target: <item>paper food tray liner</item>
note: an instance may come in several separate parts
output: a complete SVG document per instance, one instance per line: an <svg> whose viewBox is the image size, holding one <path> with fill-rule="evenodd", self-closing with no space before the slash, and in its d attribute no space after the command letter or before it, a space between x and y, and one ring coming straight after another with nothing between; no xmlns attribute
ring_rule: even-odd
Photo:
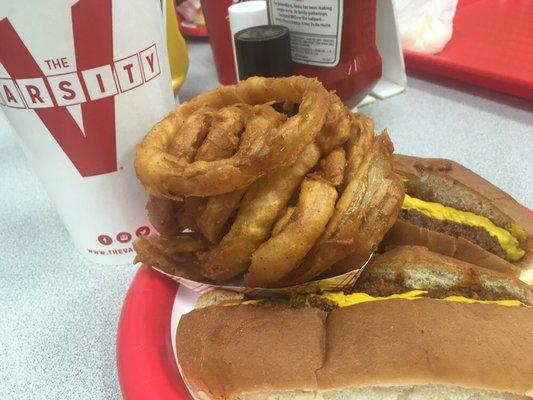
<svg viewBox="0 0 533 400"><path fill-rule="evenodd" d="M165 275L184 286L199 294L203 294L216 289L222 289L236 292L244 294L250 297L282 297L297 293L314 293L326 291L342 291L351 289L357 280L363 269L369 263L371 256L363 265L358 268L336 276L312 281L297 285L279 288L250 288L242 286L242 279L232 281L224 285L220 285L212 283L199 282L173 275L152 266L152 268Z"/></svg>

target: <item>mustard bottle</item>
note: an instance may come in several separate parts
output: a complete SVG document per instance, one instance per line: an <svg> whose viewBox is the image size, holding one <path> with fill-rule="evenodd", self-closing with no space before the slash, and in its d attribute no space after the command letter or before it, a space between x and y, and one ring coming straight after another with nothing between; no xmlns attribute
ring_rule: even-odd
<svg viewBox="0 0 533 400"><path fill-rule="evenodd" d="M187 73L189 62L186 44L184 39L179 29L174 0L166 0L166 25L167 47L172 80L172 85L174 93L176 93L182 85Z"/></svg>

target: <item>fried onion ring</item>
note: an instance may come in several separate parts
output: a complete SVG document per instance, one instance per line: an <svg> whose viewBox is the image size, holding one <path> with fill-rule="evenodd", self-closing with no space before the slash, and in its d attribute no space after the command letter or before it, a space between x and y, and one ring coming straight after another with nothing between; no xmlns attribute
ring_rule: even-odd
<svg viewBox="0 0 533 400"><path fill-rule="evenodd" d="M327 117L321 132L316 141L324 154L328 154L334 147L343 146L352 136L353 130L352 121L352 117L350 113L338 96L332 94L330 107L328 111Z"/></svg>
<svg viewBox="0 0 533 400"><path fill-rule="evenodd" d="M205 208L206 202L206 198L196 197L189 197L184 200L181 207L178 211L176 215L179 223L184 229L188 229L194 231L198 230L197 220Z"/></svg>
<svg viewBox="0 0 533 400"><path fill-rule="evenodd" d="M172 113L156 125L138 146L135 159L135 168L140 181L150 193L159 197L166 197L178 200L190 196L210 196L234 191L245 187L266 174L278 168L293 164L308 145L314 141L323 128L332 98L317 80L298 76L287 78L268 78L254 77L233 86L226 86L199 96L193 100L180 106ZM262 104L272 102L291 102L299 104L299 112L278 126L269 124L269 129L262 129L262 135L250 135L242 138L240 148L232 157L222 160L189 162L168 152L168 147L182 127L193 113L203 107L222 108L240 103L253 104Z"/></svg>
<svg viewBox="0 0 533 400"><path fill-rule="evenodd" d="M206 250L208 246L204 239L198 234L191 232L185 232L178 235L172 236L158 236L154 235L150 236L153 244L164 253L171 256L184 253L193 253Z"/></svg>
<svg viewBox="0 0 533 400"><path fill-rule="evenodd" d="M198 230L203 234L206 239L212 243L218 243L223 235L223 231L228 221L238 208L242 198L247 190L245 189L241 189L236 191L215 196L209 197L209 198L203 211L199 216L197 221Z"/></svg>
<svg viewBox="0 0 533 400"><path fill-rule="evenodd" d="M278 219L272 229L271 235L272 237L278 235L287 225L288 224L295 209L295 207L288 207L285 211L283 215Z"/></svg>
<svg viewBox="0 0 533 400"><path fill-rule="evenodd" d="M195 252L200 251L205 249L205 243L197 235L191 234L182 234L172 238L167 238L156 235L138 237L133 244L133 246L137 253L134 263L141 262L147 265L158 268L167 273L180 276L188 279L195 280L201 279L200 272L195 260Z"/></svg>
<svg viewBox="0 0 533 400"><path fill-rule="evenodd" d="M311 144L304 151L301 157L293 166L283 168L270 175L266 176L252 185L245 195L241 203L238 214L229 232L224 236L219 244L212 250L204 255L201 260L201 270L203 275L215 281L226 281L243 273L249 265L252 254L269 235L272 227L281 213L286 207L293 193L299 186L307 173L317 162L320 156L320 152L316 144Z"/></svg>
<svg viewBox="0 0 533 400"><path fill-rule="evenodd" d="M285 283L296 284L308 281L316 277L338 262L349 256L359 255L358 259L364 262L374 250L383 236L393 224L400 209L403 199L403 184L397 175L392 172L391 160L393 148L388 135L384 133L374 140L371 147L353 175L353 179L348 182L346 187L336 206L335 212L328 224L324 233L303 263L284 280Z"/></svg>
<svg viewBox="0 0 533 400"><path fill-rule="evenodd" d="M253 254L248 272L244 277L245 286L252 287L265 287L278 282L299 264L321 235L334 211L335 203L337 199L337 192L331 184L324 180L312 177L305 179L302 184L298 202L294 210L284 228L261 245Z"/></svg>
<svg viewBox="0 0 533 400"><path fill-rule="evenodd" d="M341 147L336 147L329 153L325 159L321 161L321 166L322 172L321 176L328 181L332 183L333 186L339 186L343 181L344 175L344 171L346 164L346 155L344 149Z"/></svg>
<svg viewBox="0 0 533 400"><path fill-rule="evenodd" d="M251 107L246 105L239 104L239 105L227 107L220 110L214 115L214 121L208 134L196 154L195 160L211 161L223 159L231 157L235 152L239 145L241 132L243 131L251 111Z"/></svg>
<svg viewBox="0 0 533 400"><path fill-rule="evenodd" d="M194 158L198 148L203 142L209 130L210 124L213 118L214 108L206 107L195 111L191 116L181 127L178 132L173 138L168 147L167 152L177 157L184 158L187 162L191 162Z"/></svg>
<svg viewBox="0 0 533 400"><path fill-rule="evenodd" d="M245 126L246 121L249 116L251 111L251 107L243 105L238 105L225 108L220 110L215 116L216 120L202 145L198 150L196 160L212 161L220 159L224 159L232 156L238 148L241 134ZM225 227L229 219L235 212L245 192L245 188L240 190L210 197L206 200L201 211L196 216L196 224L199 230L204 236L208 240L213 243L217 243L221 238ZM282 118L280 115L275 118Z"/></svg>
<svg viewBox="0 0 533 400"><path fill-rule="evenodd" d="M245 286L280 286L297 284L360 267L368 258L398 215L403 199L403 182L392 170L392 145L387 134L376 135L373 121L364 115L350 113L335 94L327 92L317 80L302 77L280 78L263 78L253 77L237 85L224 87L202 95L180 106L152 129L137 149L135 164L137 175L151 196L147 207L150 219L162 236L141 237L133 244L138 252L137 259L172 274L206 282L223 283L243 275Z"/></svg>
<svg viewBox="0 0 533 400"><path fill-rule="evenodd" d="M146 207L148 217L151 223L159 233L171 235L181 232L183 228L178 222L177 218L177 214L180 208L180 203L174 201L169 199L159 198L150 195Z"/></svg>
<svg viewBox="0 0 533 400"><path fill-rule="evenodd" d="M212 161L226 158L232 155L238 147L240 136L247 120L251 113L252 106L239 104L221 109L217 112L207 111L213 122L208 134L206 129L201 144L190 140L188 148L195 149L186 154L188 162L194 160ZM234 205L232 193L220 195L220 208L215 208L211 199L196 197L189 197L184 200L182 209L178 212L178 221L182 227L195 231L200 230L204 236L212 241L216 238L220 239L217 235L226 221L223 216L229 217L234 211L234 207L238 206L238 202ZM211 225L214 219L219 224ZM192 137L185 133L184 137ZM182 140L177 143L183 143L186 141ZM193 123L192 128L197 127ZM203 115L198 113L192 115ZM188 124L189 120L184 126Z"/></svg>

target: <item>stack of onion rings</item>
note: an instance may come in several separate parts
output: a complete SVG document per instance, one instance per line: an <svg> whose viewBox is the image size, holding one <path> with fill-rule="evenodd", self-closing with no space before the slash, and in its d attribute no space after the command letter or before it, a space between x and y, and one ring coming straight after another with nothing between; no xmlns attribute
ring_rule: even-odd
<svg viewBox="0 0 533 400"><path fill-rule="evenodd" d="M138 146L135 161L136 174L151 196L147 206L149 218L159 234L140 238L136 241L137 260L170 273L196 280L222 283L243 276L245 287L283 286L309 281L325 274L340 273L360 266L375 249L398 215L404 195L402 180L392 171L391 160L393 148L387 133L375 135L373 122L363 115L350 113L335 94L327 92L318 80L297 76L286 78L266 78L254 77L233 86L226 86L204 94L182 105L155 126ZM285 110L296 112L291 116L278 111L277 103Z"/></svg>

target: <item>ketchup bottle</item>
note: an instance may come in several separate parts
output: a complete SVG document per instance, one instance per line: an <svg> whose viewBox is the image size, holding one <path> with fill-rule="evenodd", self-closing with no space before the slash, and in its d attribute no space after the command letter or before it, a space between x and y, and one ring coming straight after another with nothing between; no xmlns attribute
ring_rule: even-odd
<svg viewBox="0 0 533 400"><path fill-rule="evenodd" d="M357 103L369 93L381 76L382 70L381 58L376 45L376 0L267 0L270 23L285 26L290 30L293 67L294 73L317 78L330 90L334 90L343 100Z"/></svg>

